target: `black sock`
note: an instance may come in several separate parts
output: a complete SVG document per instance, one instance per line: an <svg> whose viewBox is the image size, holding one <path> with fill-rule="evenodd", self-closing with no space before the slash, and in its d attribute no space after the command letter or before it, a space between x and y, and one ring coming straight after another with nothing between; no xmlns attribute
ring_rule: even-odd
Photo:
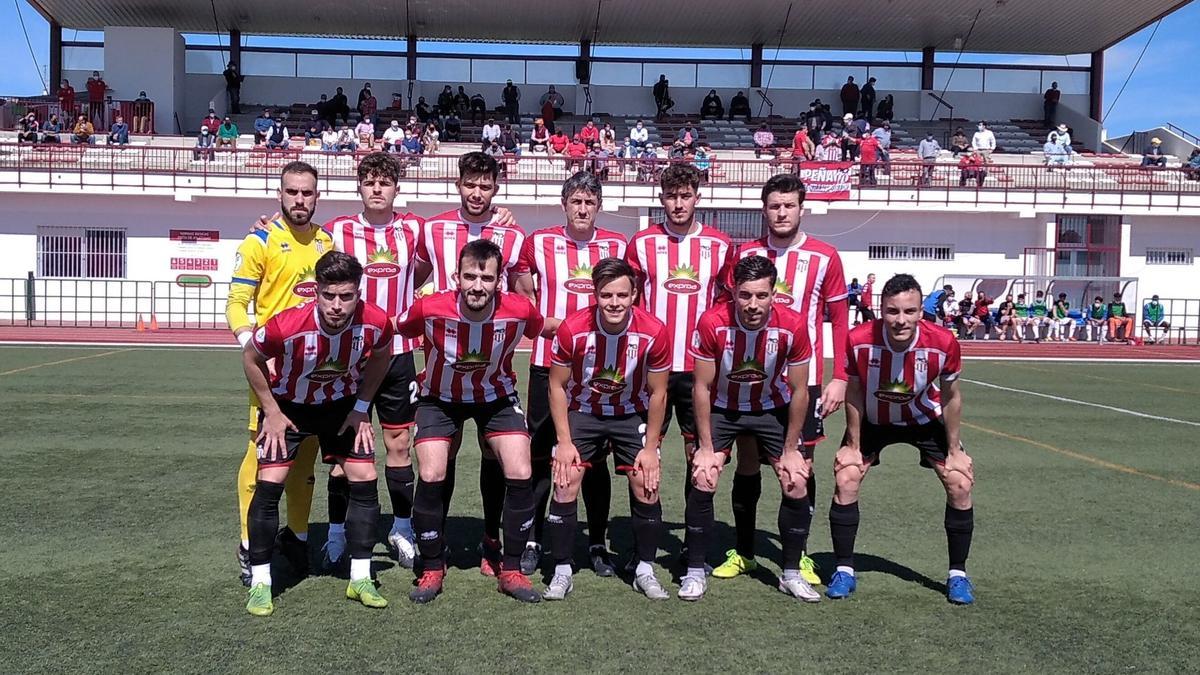
<svg viewBox="0 0 1200 675"><path fill-rule="evenodd" d="M534 505L531 479L504 479L503 486L507 488L506 493L502 493L502 509L504 530L502 570L519 570L521 556L528 541L532 524Z"/></svg>
<svg viewBox="0 0 1200 675"><path fill-rule="evenodd" d="M631 515L636 557L636 562L653 562L656 558L663 525L662 520L662 509L660 501L650 504L641 502L634 498L631 488L630 501Z"/></svg>
<svg viewBox="0 0 1200 675"><path fill-rule="evenodd" d="M551 460L534 460L532 464L532 487L534 496L535 508L533 529L531 540L539 544L547 541L544 537L545 516L552 489L551 466Z"/></svg>
<svg viewBox="0 0 1200 675"><path fill-rule="evenodd" d="M694 488L688 497L685 513L685 523L686 527L685 542L687 549L687 564L689 568L703 568L705 561L711 532L715 525L715 519L713 505L713 493Z"/></svg>
<svg viewBox="0 0 1200 675"><path fill-rule="evenodd" d="M505 479L502 468L498 460L483 458L480 465L479 483L484 519L484 534L493 539L500 539L500 532L501 520L505 505Z"/></svg>
<svg viewBox="0 0 1200 675"><path fill-rule="evenodd" d="M965 571L973 533L973 507L963 510L957 509L947 504L945 508L944 524L948 543L949 569Z"/></svg>
<svg viewBox="0 0 1200 675"><path fill-rule="evenodd" d="M808 536L812 518L808 496L797 499L782 496L778 517L779 532L782 545L782 570L798 570L801 557L806 549Z"/></svg>
<svg viewBox="0 0 1200 675"><path fill-rule="evenodd" d="M419 480L416 487L412 515L412 523L417 545L426 569L440 569L444 567L442 556L443 551L444 501L445 481L427 481Z"/></svg>
<svg viewBox="0 0 1200 675"><path fill-rule="evenodd" d="M376 480L369 481L349 481L349 506L346 518L346 530L347 552L351 559L359 559L370 558L376 541L376 526L380 512Z"/></svg>
<svg viewBox="0 0 1200 675"><path fill-rule="evenodd" d="M452 458L447 461L445 477L442 482L443 486L442 491L442 514L444 520L448 513L455 487L456 467L456 459Z"/></svg>
<svg viewBox="0 0 1200 675"><path fill-rule="evenodd" d="M814 513L815 509L817 481L815 477L815 472L810 466L810 473L806 483L806 491L809 505L810 515Z"/></svg>
<svg viewBox="0 0 1200 675"><path fill-rule="evenodd" d="M596 464L586 470L584 474L581 486L581 490L586 512L588 531L589 546L606 546L606 536L610 513L611 497L611 476L608 466L608 461Z"/></svg>
<svg viewBox="0 0 1200 675"><path fill-rule="evenodd" d="M546 528L548 537L547 542L551 550L556 564L572 564L573 543L578 523L578 510L577 501L563 503L555 500L550 502Z"/></svg>
<svg viewBox="0 0 1200 675"><path fill-rule="evenodd" d="M258 480L248 511L249 559L251 565L266 564L270 563L279 524L279 505L284 489L285 484Z"/></svg>
<svg viewBox="0 0 1200 675"><path fill-rule="evenodd" d="M750 475L734 474L731 497L736 533L736 551L744 557L753 558L755 554L756 518L757 505L761 495L761 472Z"/></svg>
<svg viewBox="0 0 1200 675"><path fill-rule="evenodd" d="M330 476L327 483L329 524L342 524L346 522L347 511L349 506L350 492L348 479L344 475L340 476Z"/></svg>
<svg viewBox="0 0 1200 675"><path fill-rule="evenodd" d="M415 476L412 464L401 467L385 467L385 478L393 510L393 516L400 518L410 518L412 513L415 485Z"/></svg>
<svg viewBox="0 0 1200 675"><path fill-rule="evenodd" d="M859 522L859 507L857 502L846 505L840 505L833 501L830 508L829 516L831 536L837 566L853 567L854 544Z"/></svg>

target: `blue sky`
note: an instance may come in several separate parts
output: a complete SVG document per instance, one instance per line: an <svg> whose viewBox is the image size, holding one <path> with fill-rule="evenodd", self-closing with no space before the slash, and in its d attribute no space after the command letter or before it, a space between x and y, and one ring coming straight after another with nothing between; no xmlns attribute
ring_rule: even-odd
<svg viewBox="0 0 1200 675"><path fill-rule="evenodd" d="M1106 51L1104 105L1107 116L1105 123L1111 137L1169 121L1200 136L1200 70L1194 66L1200 62L1200 42L1194 33L1200 25L1200 2L1193 2L1163 20L1153 40L1120 98L1116 97L1148 39L1153 25L1133 35ZM6 50L7 68L0 72L0 95L27 95L40 93L43 86L28 50L14 4L0 2L0 39L10 47ZM38 65L44 70L48 61L48 25L24 0L17 0ZM963 58L973 62L997 62L1087 66L1087 57L971 56ZM856 52L846 58L914 60L911 54ZM649 55L646 49L605 48L610 55ZM288 38L253 38L252 45L287 44ZM572 54L575 47L540 49L523 46L524 53L558 51ZM748 59L748 50L721 50L712 57L741 56ZM329 47L344 46L344 40L321 41ZM806 52L803 58L821 58L828 53ZM384 43L373 40L368 48L387 48ZM471 51L462 45L453 45L449 51ZM66 30L63 39L71 39L74 31ZM482 48L491 52L495 45ZM661 49L656 56L666 56Z"/></svg>

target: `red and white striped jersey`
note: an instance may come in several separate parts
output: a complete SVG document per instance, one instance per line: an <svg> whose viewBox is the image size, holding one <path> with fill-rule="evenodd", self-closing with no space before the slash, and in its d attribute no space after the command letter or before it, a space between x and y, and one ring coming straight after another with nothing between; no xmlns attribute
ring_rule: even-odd
<svg viewBox="0 0 1200 675"><path fill-rule="evenodd" d="M422 395L450 402L487 402L516 395L516 380L512 365L513 354L522 338L534 338L542 331L543 319L528 299L515 293L496 292L492 315L483 321L470 321L460 312L458 291L447 291L417 299L407 313L397 319L398 332L409 338L424 337L425 369L419 377Z"/></svg>
<svg viewBox="0 0 1200 675"><path fill-rule="evenodd" d="M874 283L868 280L863 286L860 296L859 303L861 307L869 309L872 307L874 290Z"/></svg>
<svg viewBox="0 0 1200 675"><path fill-rule="evenodd" d="M925 424L941 417L940 381L954 381L961 373L961 351L957 340L949 330L923 320L919 322L913 342L905 351L896 351L890 348L882 319L862 324L850 331L847 342L847 370L850 377L859 379L864 392L864 403L867 421L877 425L907 426Z"/></svg>
<svg viewBox="0 0 1200 675"><path fill-rule="evenodd" d="M535 231L525 239L515 270L517 274L532 274L537 277L537 307L542 316L563 319L576 311L594 305L594 297L591 273L596 263L607 257L623 258L625 254L626 242L621 234L597 228L589 242L578 242L569 235L563 225ZM531 359L531 365L546 367L551 366L551 340L539 337L535 342Z"/></svg>
<svg viewBox="0 0 1200 675"><path fill-rule="evenodd" d="M688 349L689 336L693 333L701 315L715 302L723 280L723 270L732 257L734 248L731 238L717 229L696 222L691 233L683 237L670 232L664 223L655 223L635 235L626 249L626 259L638 275L642 285L639 303L652 314L665 322L672 339L672 372L691 372L692 356Z"/></svg>
<svg viewBox="0 0 1200 675"><path fill-rule="evenodd" d="M624 331L617 334L607 333L600 324L595 307L588 307L573 313L559 325L553 343L552 365L571 368L571 373L567 387L569 408L600 416L618 416L647 411L649 401L648 372L668 372L671 367L670 338L663 323L640 308L631 308L632 314Z"/></svg>
<svg viewBox="0 0 1200 675"><path fill-rule="evenodd" d="M516 265L525 237L524 231L518 226L502 226L489 223L480 225L466 222L457 208L428 219L424 222L422 235L418 240L416 254L419 259L432 265L431 279L419 290L419 295L427 295L456 288L452 276L456 272L460 252L469 242L481 239L490 240L500 248L504 262L501 272L501 290L507 289L508 271Z"/></svg>
<svg viewBox="0 0 1200 675"><path fill-rule="evenodd" d="M826 304L847 298L845 278L840 256L834 246L804 234L800 242L781 250L770 245L767 237L743 244L738 250L735 261L754 255L766 257L776 264L777 275L775 304L786 306L802 314L815 357L809 372L809 385L821 385L824 377L823 325ZM845 357L842 351L845 342L834 340L834 379L846 379L842 366ZM732 289L733 266L729 265L725 284Z"/></svg>
<svg viewBox="0 0 1200 675"><path fill-rule="evenodd" d="M348 324L336 334L327 334L319 323L317 302L309 302L280 312L254 331L253 343L263 357L276 360L276 373L272 380L272 393L278 398L301 404L319 404L356 394L363 364L374 350L386 350L390 353L393 336L391 320L380 307L361 301Z"/></svg>
<svg viewBox="0 0 1200 675"><path fill-rule="evenodd" d="M739 411L759 411L773 409L788 405L791 400L791 390L786 379L788 367L803 365L812 359L812 350L802 316L782 305L775 306L763 327L753 331L742 328L734 302L722 302L704 313L693 336L690 352L693 358L716 363L716 375L713 385L713 407Z"/></svg>
<svg viewBox="0 0 1200 675"><path fill-rule="evenodd" d="M362 264L364 271L361 285L362 299L381 308L392 318L405 312L415 298L415 294L412 263L421 229L421 219L413 214L395 214L391 223L381 226L370 225L362 215L342 216L328 222L322 227L332 236L336 250L352 255ZM419 346L419 342L396 335L393 344L393 353L408 353Z"/></svg>

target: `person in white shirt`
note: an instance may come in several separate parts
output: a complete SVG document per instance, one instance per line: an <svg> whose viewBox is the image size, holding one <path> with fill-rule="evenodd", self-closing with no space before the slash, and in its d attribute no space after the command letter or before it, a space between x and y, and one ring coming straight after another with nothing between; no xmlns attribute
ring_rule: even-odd
<svg viewBox="0 0 1200 675"><path fill-rule="evenodd" d="M389 152L399 152L399 146L402 145L405 136L405 132L400 126L398 120L393 120L388 129L383 133L382 140L384 149Z"/></svg>
<svg viewBox="0 0 1200 675"><path fill-rule="evenodd" d="M629 138L634 147L641 149L645 147L649 140L649 132L644 126L643 122L639 120L634 128L630 132Z"/></svg>
<svg viewBox="0 0 1200 675"><path fill-rule="evenodd" d="M972 138L972 150L979 152L985 162L991 162L991 156L996 147L996 139L994 134L987 126L986 122L981 121L978 125L978 129Z"/></svg>
<svg viewBox="0 0 1200 675"><path fill-rule="evenodd" d="M487 152L493 143L498 141L502 132L501 127L495 122L494 118L489 118L484 126L482 130L482 151Z"/></svg>
<svg viewBox="0 0 1200 675"><path fill-rule="evenodd" d="M321 139L321 147L322 151L331 152L336 151L338 140L338 133L332 126L322 132Z"/></svg>
<svg viewBox="0 0 1200 675"><path fill-rule="evenodd" d="M1064 148L1064 152L1068 155L1072 153L1071 145L1072 141L1069 131L1069 127L1064 123L1060 123L1057 127L1055 131L1051 131L1048 136L1048 140L1053 136L1057 135L1057 143Z"/></svg>

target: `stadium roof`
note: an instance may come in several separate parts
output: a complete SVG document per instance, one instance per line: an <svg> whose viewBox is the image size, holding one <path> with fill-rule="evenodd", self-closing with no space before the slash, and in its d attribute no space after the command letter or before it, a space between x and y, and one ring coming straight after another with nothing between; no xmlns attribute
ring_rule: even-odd
<svg viewBox="0 0 1200 675"><path fill-rule="evenodd" d="M594 37L597 44L740 46L762 43L770 47L919 51L928 45L944 51L956 48L955 39L970 37L965 48L972 52L1063 54L1089 53L1105 48L1192 0L1065 0L1051 4L1040 0L895 0L848 3L844 0L795 0L781 42L780 33L789 4L779 0L740 0L731 6L727 0L259 0L226 0L175 2L156 0L27 0L45 16L70 29L101 29L105 26L171 27L185 33L237 29L244 33L363 38L394 38L412 34L424 39L550 43L571 43Z"/></svg>

